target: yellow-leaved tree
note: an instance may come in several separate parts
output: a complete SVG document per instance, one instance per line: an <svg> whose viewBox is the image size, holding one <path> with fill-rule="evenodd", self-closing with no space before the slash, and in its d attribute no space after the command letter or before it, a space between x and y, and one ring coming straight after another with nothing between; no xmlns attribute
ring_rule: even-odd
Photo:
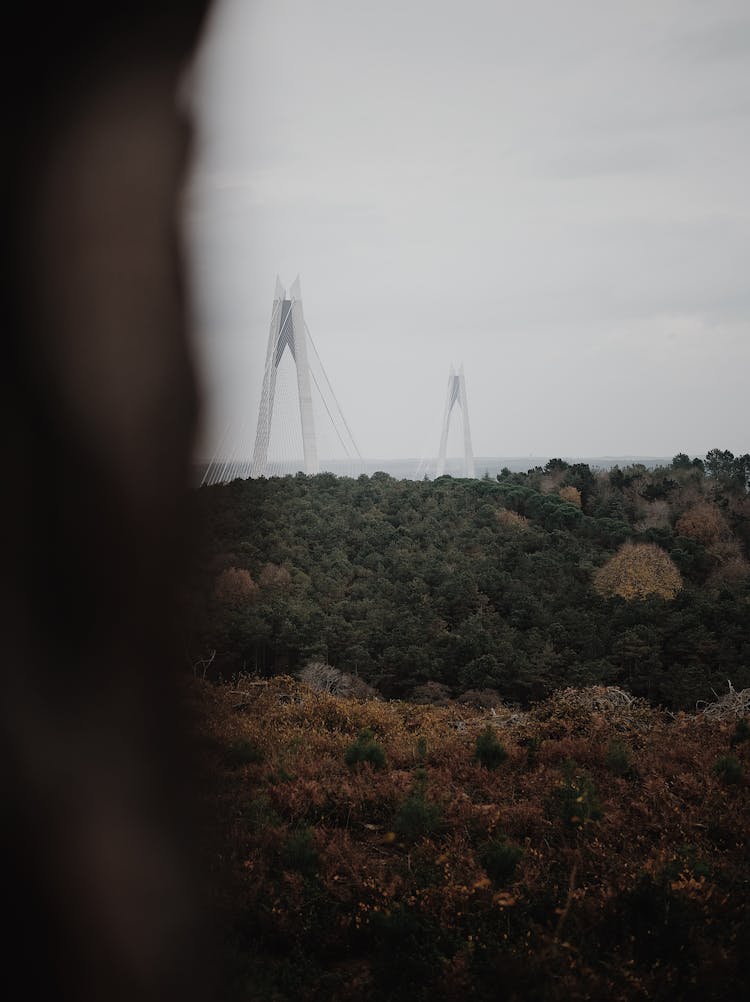
<svg viewBox="0 0 750 1002"><path fill-rule="evenodd" d="M608 597L616 595L628 601L640 599L656 594L667 600L673 599L683 586L679 571L666 551L654 544L625 542L620 548L594 575L594 588L601 595Z"/></svg>
<svg viewBox="0 0 750 1002"><path fill-rule="evenodd" d="M560 488L559 493L560 497L579 508L582 508L582 498L581 491L571 485Z"/></svg>
<svg viewBox="0 0 750 1002"><path fill-rule="evenodd" d="M527 518L509 509L501 508L496 511L496 517L497 521L503 528L515 531L526 531L529 527L529 522Z"/></svg>

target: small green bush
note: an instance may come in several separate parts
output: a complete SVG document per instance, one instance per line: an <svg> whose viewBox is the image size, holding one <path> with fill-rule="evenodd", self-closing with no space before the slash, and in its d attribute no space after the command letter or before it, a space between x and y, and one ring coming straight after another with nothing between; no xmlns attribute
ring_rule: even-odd
<svg viewBox="0 0 750 1002"><path fill-rule="evenodd" d="M350 745L346 750L344 758L346 763L350 768L362 762L368 762L376 769L384 768L386 761L384 749L375 739L373 732L368 729L363 729L359 733L355 742Z"/></svg>
<svg viewBox="0 0 750 1002"><path fill-rule="evenodd" d="M571 760L564 763L564 778L563 782L556 792L558 812L565 824L572 828L581 829L589 822L597 820L603 817L603 811L599 802L592 779L587 773L575 773L575 765Z"/></svg>
<svg viewBox="0 0 750 1002"><path fill-rule="evenodd" d="M532 768L536 766L538 761L539 750L543 740L538 736L527 736L521 740L520 744L526 748L527 756L527 765Z"/></svg>
<svg viewBox="0 0 750 1002"><path fill-rule="evenodd" d="M494 770L506 760L508 754L502 743L497 739L495 731L489 724L476 738L475 749L473 759L485 768Z"/></svg>
<svg viewBox="0 0 750 1002"><path fill-rule="evenodd" d="M430 983L452 952L452 943L439 921L423 909L396 903L392 909L373 912L370 929L374 948L373 969L375 993L368 997L398 1002L426 997L425 986Z"/></svg>
<svg viewBox="0 0 750 1002"><path fill-rule="evenodd" d="M494 840L487 844L480 857L483 866L489 877L495 885L502 885L510 880L523 853L523 849L519 846L502 838Z"/></svg>
<svg viewBox="0 0 750 1002"><path fill-rule="evenodd" d="M308 828L301 828L291 832L282 844L280 852L282 867L286 870L296 871L306 876L312 876L317 872L318 864L318 854L314 844L312 831Z"/></svg>
<svg viewBox="0 0 750 1002"><path fill-rule="evenodd" d="M293 782L296 778L294 774L290 773L283 765L279 765L277 769L269 774L269 782L274 785L279 785L284 783Z"/></svg>
<svg viewBox="0 0 750 1002"><path fill-rule="evenodd" d="M683 874L687 874L697 879L704 878L708 879L711 875L711 865L701 857L696 846L689 844L684 844L675 848L674 858L664 865L663 875L666 880L671 882L677 880Z"/></svg>
<svg viewBox="0 0 750 1002"><path fill-rule="evenodd" d="M743 778L743 772L741 764L735 756L731 755L720 756L714 766L714 771L720 778L724 782L731 785L737 785L741 783Z"/></svg>
<svg viewBox="0 0 750 1002"><path fill-rule="evenodd" d="M226 761L229 766L234 767L250 764L261 764L264 760L264 755L262 750L252 742L243 740L235 742L229 747L226 753Z"/></svg>
<svg viewBox="0 0 750 1002"><path fill-rule="evenodd" d="M610 742L608 746L605 758L605 764L608 769L617 776L625 777L633 775L633 769L629 749L619 740L615 739Z"/></svg>
<svg viewBox="0 0 750 1002"><path fill-rule="evenodd" d="M750 727L746 718L743 717L738 720L734 731L730 739L730 746L733 747L750 739Z"/></svg>
<svg viewBox="0 0 750 1002"><path fill-rule="evenodd" d="M271 827L275 827L281 824L282 820L274 808L268 796L264 795L260 795L251 799L247 804L241 814L249 824L254 828L261 830Z"/></svg>
<svg viewBox="0 0 750 1002"><path fill-rule="evenodd" d="M420 837L431 835L440 829L442 825L442 812L440 806L427 798L426 791L427 775L425 770L421 768L416 771L412 789L397 812L394 821L394 830L402 838L408 841L414 841Z"/></svg>

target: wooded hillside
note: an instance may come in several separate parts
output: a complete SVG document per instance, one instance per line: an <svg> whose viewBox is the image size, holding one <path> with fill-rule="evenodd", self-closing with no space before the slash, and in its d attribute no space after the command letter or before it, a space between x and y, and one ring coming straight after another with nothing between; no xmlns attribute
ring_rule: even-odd
<svg viewBox="0 0 750 1002"><path fill-rule="evenodd" d="M750 458L715 449L703 460L679 454L668 467L651 470L639 466L602 472L556 460L522 475L505 471L495 480L396 481L383 472L353 480L327 474L241 481L196 492L199 523L205 534L202 565L191 586L188 653L194 664L212 657L211 673L228 678L240 671L270 674L297 671L310 662L322 662L357 677L387 697L423 696L441 685L443 697L491 690L500 699L525 705L567 685L616 684L665 707L687 709L725 689L729 678L737 689L750 686Z"/></svg>

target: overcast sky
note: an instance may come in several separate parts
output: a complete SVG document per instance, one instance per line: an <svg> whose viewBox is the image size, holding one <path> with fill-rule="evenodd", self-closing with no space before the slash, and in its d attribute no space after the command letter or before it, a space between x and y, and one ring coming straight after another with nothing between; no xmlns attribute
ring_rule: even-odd
<svg viewBox="0 0 750 1002"><path fill-rule="evenodd" d="M196 328L206 399L205 455L229 419L255 424L276 274L288 287L299 273L307 322L361 452L371 458L419 457L438 448L449 365L464 362L475 455L668 456L683 450L698 455L715 446L742 452L750 450L750 4L745 0L377 0L218 0L190 80L197 129L195 167L185 200Z"/></svg>

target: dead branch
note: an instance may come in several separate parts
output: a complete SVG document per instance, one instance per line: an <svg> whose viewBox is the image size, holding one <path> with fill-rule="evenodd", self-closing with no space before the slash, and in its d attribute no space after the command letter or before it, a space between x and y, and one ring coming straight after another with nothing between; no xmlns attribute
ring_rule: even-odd
<svg viewBox="0 0 750 1002"><path fill-rule="evenodd" d="M730 680L728 680L729 691L714 702L699 701L696 705L696 711L702 714L706 719L716 722L728 721L750 716L750 687L739 691L735 690Z"/></svg>
<svg viewBox="0 0 750 1002"><path fill-rule="evenodd" d="M214 649L207 658L201 659L195 662L192 666L194 677L199 677L198 672L198 668L203 669L200 673L200 677L202 681L205 681L206 674L208 669L216 657L217 651Z"/></svg>

